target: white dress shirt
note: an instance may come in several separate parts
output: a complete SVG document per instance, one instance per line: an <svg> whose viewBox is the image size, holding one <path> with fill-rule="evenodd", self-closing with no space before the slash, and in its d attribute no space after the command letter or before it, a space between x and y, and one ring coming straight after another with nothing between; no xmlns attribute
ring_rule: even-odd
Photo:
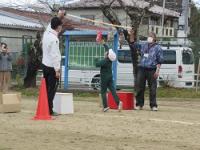
<svg viewBox="0 0 200 150"><path fill-rule="evenodd" d="M51 23L49 23L45 31L46 32L51 31L52 30L51 26Z"/></svg>
<svg viewBox="0 0 200 150"><path fill-rule="evenodd" d="M59 45L58 32L56 32L56 31L52 29L49 29L45 31L43 36L42 45L43 55L42 62L45 66L52 67L56 70L54 71L56 71L60 70L61 56L59 48Z"/></svg>

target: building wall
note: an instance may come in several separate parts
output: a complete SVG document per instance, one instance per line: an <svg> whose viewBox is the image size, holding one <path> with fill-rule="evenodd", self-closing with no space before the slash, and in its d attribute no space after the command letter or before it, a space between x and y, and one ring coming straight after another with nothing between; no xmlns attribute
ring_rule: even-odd
<svg viewBox="0 0 200 150"><path fill-rule="evenodd" d="M101 10L97 9L76 9L72 10L68 10L68 13L73 15L80 16L89 15L93 15L95 16L95 20L98 21L103 21L107 22ZM121 23L124 25L127 25L129 22L128 18L125 12L119 9L115 10L115 11L119 18Z"/></svg>
<svg viewBox="0 0 200 150"><path fill-rule="evenodd" d="M36 35L36 32L38 31L34 31L28 30L18 29L4 28L0 27L0 42L4 42L7 43L7 44L9 48L12 52L18 52L22 51L22 37L24 36L28 36L29 38L31 37L35 39ZM17 38L10 38L12 37L19 37Z"/></svg>
<svg viewBox="0 0 200 150"><path fill-rule="evenodd" d="M78 16L82 16L82 17L86 15L93 15L96 17L94 17L96 21L110 22L104 17L104 16L101 10L97 9L75 9L73 10L68 10L68 13L74 15ZM119 19L122 24L122 25L126 26L130 25L130 20L129 18L124 11L125 10L120 9L116 9L114 10L118 16ZM147 36L148 34L151 30L149 30L150 25L155 25L155 24L152 24L152 21L147 21L147 23L145 24L140 25L139 31L139 35L143 36ZM158 23L156 25L158 26L161 26L161 16L156 16L158 19ZM174 26L178 23L177 22L175 23L172 18L170 25L171 23L173 27ZM174 28L170 26L169 27L171 31L171 28ZM175 36L173 35L174 36L169 36L171 37ZM173 33L175 32L174 30ZM97 23L96 25L98 25ZM150 17L151 19L151 16Z"/></svg>
<svg viewBox="0 0 200 150"><path fill-rule="evenodd" d="M68 10L68 13L74 15L78 16L82 16L82 17L86 15L93 15L96 17L94 17L96 21L101 21L110 23L109 22L105 17L102 12L101 10L91 9L76 9L74 10ZM131 25L130 24L130 20L128 16L126 14L122 9L119 9L115 10L115 11L117 15L118 15L119 19L123 26ZM146 25L142 25L139 30L139 35L146 36L148 32L148 26ZM97 23L96 25L98 25Z"/></svg>

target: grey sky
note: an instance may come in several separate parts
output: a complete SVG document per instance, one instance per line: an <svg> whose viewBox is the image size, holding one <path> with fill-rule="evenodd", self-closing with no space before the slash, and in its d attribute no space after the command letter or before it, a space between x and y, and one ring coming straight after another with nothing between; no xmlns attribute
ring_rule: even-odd
<svg viewBox="0 0 200 150"><path fill-rule="evenodd" d="M28 5L37 3L37 0L0 0L0 5L4 5L8 6L12 4L13 5ZM200 7L200 0L193 0L198 7ZM53 1L58 1L56 2L61 1L63 2L64 1L68 2L66 1L74 1L74 0L51 0ZM80 0L76 0L75 1L79 1ZM50 1L52 1L50 0L48 0Z"/></svg>

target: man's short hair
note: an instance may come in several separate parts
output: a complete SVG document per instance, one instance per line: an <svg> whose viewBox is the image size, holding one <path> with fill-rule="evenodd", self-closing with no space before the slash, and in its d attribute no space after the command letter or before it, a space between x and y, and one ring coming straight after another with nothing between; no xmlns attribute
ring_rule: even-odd
<svg viewBox="0 0 200 150"><path fill-rule="evenodd" d="M62 25L62 21L57 17L53 17L51 20L51 28L55 30L56 28L57 30L58 26Z"/></svg>

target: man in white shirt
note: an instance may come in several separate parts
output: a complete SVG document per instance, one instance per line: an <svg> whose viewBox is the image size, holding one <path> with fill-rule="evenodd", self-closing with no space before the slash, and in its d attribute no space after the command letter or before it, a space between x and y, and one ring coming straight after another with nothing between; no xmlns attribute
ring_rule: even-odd
<svg viewBox="0 0 200 150"><path fill-rule="evenodd" d="M61 56L59 48L59 42L58 35L60 31L61 33L62 27L62 22L58 17L54 17L51 21L51 29L50 29L44 33L42 43L43 56L42 60L43 68L43 74L46 81L47 91L49 107L49 110L50 114L54 116L57 115L54 111L53 113L53 101L57 88L57 86L56 85L59 79L60 75L60 70Z"/></svg>

